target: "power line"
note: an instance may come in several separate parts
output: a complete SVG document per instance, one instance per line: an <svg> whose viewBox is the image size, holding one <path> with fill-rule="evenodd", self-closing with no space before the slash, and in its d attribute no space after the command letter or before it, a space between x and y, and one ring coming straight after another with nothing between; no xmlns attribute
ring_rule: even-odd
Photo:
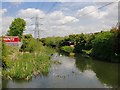
<svg viewBox="0 0 120 90"><path fill-rule="evenodd" d="M44 16L44 21L45 19L48 15L49 11L50 13L58 3L59 2L54 2L48 10L47 10L45 18ZM46 18L46 22L48 22L49 23L47 19Z"/></svg>
<svg viewBox="0 0 120 90"><path fill-rule="evenodd" d="M118 1L120 0L117 0L117 1L108 3L102 6L97 8L97 9L101 9L114 3ZM90 14L96 11L92 11L90 12L89 12L85 14L84 14L80 16L85 16ZM75 20L71 20L69 23L73 21Z"/></svg>
<svg viewBox="0 0 120 90"><path fill-rule="evenodd" d="M96 9L101 9L114 3L115 2L111 2L109 3L104 5ZM91 13L95 12L96 11L92 11L90 12L89 12L85 14L84 14L81 16L85 16Z"/></svg>
<svg viewBox="0 0 120 90"><path fill-rule="evenodd" d="M99 9L103 8L114 3L115 2L111 2L107 4L105 4L105 5L98 8Z"/></svg>
<svg viewBox="0 0 120 90"><path fill-rule="evenodd" d="M58 2L55 2L47 12L46 14L47 14L56 6Z"/></svg>

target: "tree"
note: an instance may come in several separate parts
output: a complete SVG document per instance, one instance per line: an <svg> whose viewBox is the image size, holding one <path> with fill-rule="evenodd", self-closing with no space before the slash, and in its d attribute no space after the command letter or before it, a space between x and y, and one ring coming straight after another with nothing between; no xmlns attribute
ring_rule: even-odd
<svg viewBox="0 0 120 90"><path fill-rule="evenodd" d="M61 46L61 50L63 50L63 51L68 53L72 53L74 49L74 47L67 46L63 46L62 48Z"/></svg>
<svg viewBox="0 0 120 90"><path fill-rule="evenodd" d="M11 24L8 31L7 35L12 36L19 36L20 40L21 39L23 32L25 29L26 23L24 19L19 18L15 18L13 22Z"/></svg>
<svg viewBox="0 0 120 90"><path fill-rule="evenodd" d="M118 28L114 27L111 29L111 31L114 35L115 38L113 44L114 42L114 46L113 46L116 58L117 59L120 61L119 59L120 57L120 26L119 24Z"/></svg>
<svg viewBox="0 0 120 90"><path fill-rule="evenodd" d="M82 53L82 49L86 48L85 47L85 44L86 42L84 38L84 34L82 34L84 33L80 34L75 38L76 46L75 44L75 49L74 49L76 53Z"/></svg>
<svg viewBox="0 0 120 90"><path fill-rule="evenodd" d="M97 58L101 59L112 60L112 58L114 55L113 42L114 44L114 34L108 31L104 32L103 32L96 35L94 40L92 40L93 49L92 50L92 55Z"/></svg>

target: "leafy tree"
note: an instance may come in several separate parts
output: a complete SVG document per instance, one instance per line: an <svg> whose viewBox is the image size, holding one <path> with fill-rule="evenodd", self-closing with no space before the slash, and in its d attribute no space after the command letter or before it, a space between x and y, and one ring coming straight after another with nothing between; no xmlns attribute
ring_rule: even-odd
<svg viewBox="0 0 120 90"><path fill-rule="evenodd" d="M80 34L79 37L78 35L75 41L76 43L75 48L75 52L80 53L83 51L81 50L85 48L85 44L86 42L84 38L84 34Z"/></svg>
<svg viewBox="0 0 120 90"><path fill-rule="evenodd" d="M73 35L69 35L69 41L75 41L78 35L72 34Z"/></svg>
<svg viewBox="0 0 120 90"><path fill-rule="evenodd" d="M19 18L15 18L13 22L11 24L8 31L7 35L12 36L19 36L19 38L21 38L24 30L25 30L26 23L24 19Z"/></svg>
<svg viewBox="0 0 120 90"><path fill-rule="evenodd" d="M62 37L48 37L46 38L42 38L41 41L42 41L44 45L52 47L58 47L62 44L60 43L66 38Z"/></svg>
<svg viewBox="0 0 120 90"><path fill-rule="evenodd" d="M86 42L85 45L85 50L89 50L92 49L92 41L95 37L94 34L85 34L84 37Z"/></svg>
<svg viewBox="0 0 120 90"><path fill-rule="evenodd" d="M120 59L120 25L119 28L113 27L110 32L112 32L113 33L115 38L114 39L114 43L113 41L114 47L114 49L113 47L115 54L116 58L120 63L119 57Z"/></svg>
<svg viewBox="0 0 120 90"><path fill-rule="evenodd" d="M92 55L97 58L101 59L112 60L112 58L114 55L113 43L114 41L114 34L108 31L106 32L102 32L96 35L94 40L92 40L93 49L92 50Z"/></svg>
<svg viewBox="0 0 120 90"><path fill-rule="evenodd" d="M62 48L61 46L61 50L63 50L65 52L69 53L73 52L74 48L74 47L67 46L63 46Z"/></svg>

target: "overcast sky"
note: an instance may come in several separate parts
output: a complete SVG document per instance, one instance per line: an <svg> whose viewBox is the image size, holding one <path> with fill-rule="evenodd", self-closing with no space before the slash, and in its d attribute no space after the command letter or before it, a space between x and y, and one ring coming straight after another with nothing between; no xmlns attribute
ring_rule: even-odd
<svg viewBox="0 0 120 90"><path fill-rule="evenodd" d="M39 24L43 24L44 25L40 25L40 37L55 36L63 36L71 34L87 33L91 33L96 32L103 30L108 30L112 27L115 26L118 21L118 3L113 3L103 8L99 9L97 9L111 2L22 2L24 0L21 0L21 2L6 2L2 2L2 7L0 10L0 15L2 15L0 20L2 23L2 28L0 25L0 29L2 32L0 31L0 35L5 34L9 28L9 26L14 18L20 17L24 19L27 23L26 29L24 33L26 34L27 33L34 35L34 31L35 25L34 26L35 20L33 17L36 17L36 15L43 19L39 19ZM2 18L2 22L1 20Z"/></svg>

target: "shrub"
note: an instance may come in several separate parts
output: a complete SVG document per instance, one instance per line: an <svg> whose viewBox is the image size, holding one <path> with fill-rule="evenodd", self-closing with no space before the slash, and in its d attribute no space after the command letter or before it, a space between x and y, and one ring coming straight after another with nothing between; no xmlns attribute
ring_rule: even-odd
<svg viewBox="0 0 120 90"><path fill-rule="evenodd" d="M113 48L114 34L110 32L104 32L100 33L96 35L94 40L92 42L93 47L92 51L92 55L97 58L111 60L114 54Z"/></svg>
<svg viewBox="0 0 120 90"><path fill-rule="evenodd" d="M62 48L61 46L61 50L63 50L65 52L69 53L73 52L74 48L74 47L67 46L63 46Z"/></svg>

